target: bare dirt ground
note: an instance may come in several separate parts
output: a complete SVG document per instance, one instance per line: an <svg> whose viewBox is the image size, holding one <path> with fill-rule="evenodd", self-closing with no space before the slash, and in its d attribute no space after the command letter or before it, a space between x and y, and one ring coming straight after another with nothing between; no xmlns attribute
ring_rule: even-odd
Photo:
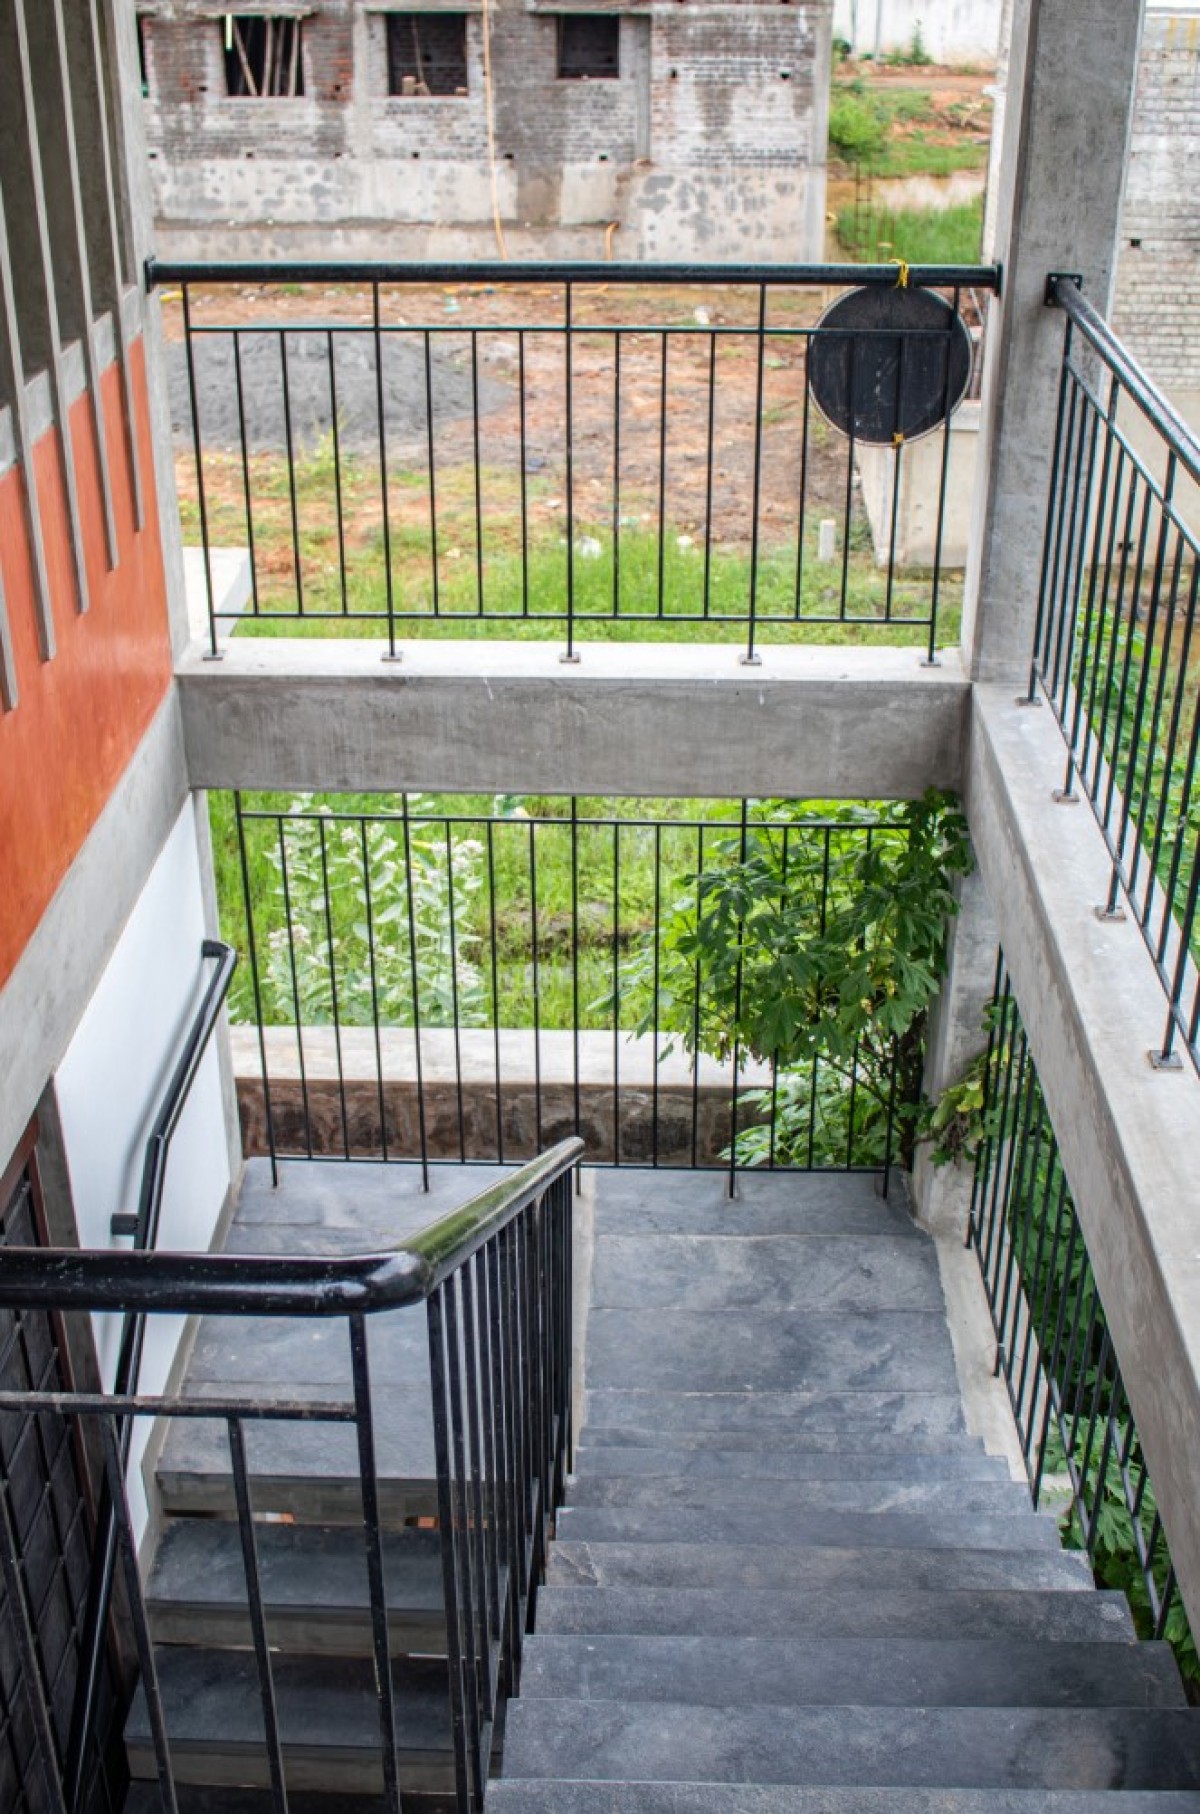
<svg viewBox="0 0 1200 1814"><path fill-rule="evenodd" d="M759 473L759 529L767 537L804 511L842 515L848 496L848 446L806 401L804 329L816 322L826 299L821 291L768 291L766 340L759 356L757 290L687 290L598 285L573 290L568 444L568 377L561 328L566 302L564 289L387 287L382 293L384 428L389 464L418 478L428 467L431 445L438 471L480 464L517 482L523 466L535 516L561 511L569 456L576 519L598 523L659 511L675 531L744 546L752 534L754 477ZM335 416L342 450L378 454L379 416L371 300L366 288L191 291L192 323L240 330L243 410L250 453L281 452L286 446L282 339L294 451L302 460L330 441ZM194 336L199 410L205 449L239 456L240 432L232 333ZM192 435L179 299L166 299L172 403L184 474Z"/></svg>

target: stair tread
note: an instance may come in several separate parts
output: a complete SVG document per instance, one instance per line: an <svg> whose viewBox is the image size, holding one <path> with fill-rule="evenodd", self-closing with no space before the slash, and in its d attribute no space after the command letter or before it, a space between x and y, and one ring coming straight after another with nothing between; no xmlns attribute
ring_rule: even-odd
<svg viewBox="0 0 1200 1814"><path fill-rule="evenodd" d="M309 1526L262 1522L255 1525L260 1584L272 1638L289 1648L370 1654L370 1601L362 1526ZM225 1519L168 1519L147 1582L147 1605L154 1636L173 1643L218 1644L248 1641L245 1575L238 1527ZM413 1529L384 1533L385 1579L392 1639L429 1652L445 1645L444 1590L439 1532Z"/></svg>
<svg viewBox="0 0 1200 1814"><path fill-rule="evenodd" d="M383 1787L379 1707L373 1663L368 1659L276 1655L271 1658L276 1702L289 1788L350 1796L379 1794ZM254 1652L169 1645L155 1647L174 1776L181 1783L257 1788L270 1783L260 1695ZM454 1781L445 1663L394 1661L396 1755L402 1788L444 1794ZM144 1692L139 1686L126 1722L126 1746L132 1777L149 1781L157 1772Z"/></svg>
<svg viewBox="0 0 1200 1814"><path fill-rule="evenodd" d="M263 1742L262 1710L254 1655L250 1652L169 1645L156 1647L156 1663L172 1748L262 1748ZM288 1748L337 1751L378 1750L380 1731L373 1661L342 1658L334 1669L317 1657L275 1655L272 1662L282 1737ZM444 1664L401 1662L393 1666L399 1692L396 1699L398 1744L402 1750L448 1755L451 1744ZM139 1689L129 1715L125 1736L129 1744L144 1744L151 1738L144 1695Z"/></svg>
<svg viewBox="0 0 1200 1814"><path fill-rule="evenodd" d="M562 1532L549 1553L548 1580L565 1585L673 1586L834 1588L864 1592L892 1589L938 1590L1023 1587L1094 1591L1085 1556L1058 1548L1037 1550L984 1550L972 1546L929 1550L893 1546L858 1547L845 1543L806 1546L666 1540L656 1543L568 1539Z"/></svg>
<svg viewBox="0 0 1200 1814"><path fill-rule="evenodd" d="M540 1590L537 1607L537 1632L682 1634L713 1637L754 1636L798 1636L808 1632L854 1637L893 1635L932 1638L1023 1636L1049 1643L1082 1639L1098 1642L1132 1643L1136 1640L1127 1601L1121 1593L1042 1589L958 1589L930 1591L903 1589L844 1590L741 1587L574 1587L550 1584Z"/></svg>
<svg viewBox="0 0 1200 1814"><path fill-rule="evenodd" d="M900 1181L889 1198L880 1197L872 1174L794 1174L744 1173L738 1177L736 1200L727 1196L727 1174L721 1171L697 1172L682 1168L660 1168L651 1172L596 1172L595 1225L597 1242L616 1234L644 1235L671 1232L735 1235L766 1234L896 1235L933 1246L928 1237L912 1219Z"/></svg>
<svg viewBox="0 0 1200 1814"><path fill-rule="evenodd" d="M863 1445L876 1432L899 1436L964 1434L965 1423L957 1380L934 1390L880 1389L867 1385L853 1391L837 1385L790 1389L745 1388L741 1382L723 1389L690 1389L686 1383L675 1390L639 1388L635 1383L620 1387L603 1384L589 1368L586 1427L643 1428L659 1432L681 1430L693 1432L731 1431L743 1436L768 1431L797 1437L814 1431Z"/></svg>
<svg viewBox="0 0 1200 1814"><path fill-rule="evenodd" d="M1042 1643L1010 1638L938 1639L846 1638L833 1629L810 1639L727 1635L717 1645L706 1635L536 1634L527 1641L522 1668L521 1699L684 1702L707 1706L870 1706L1179 1707L1187 1705L1173 1653L1165 1644Z"/></svg>
<svg viewBox="0 0 1200 1814"><path fill-rule="evenodd" d="M855 1788L631 1782L617 1783L517 1780L507 1776L489 1785L487 1807L502 1814L620 1814L1200 1814L1200 1790L1107 1791L1101 1804L1092 1790L996 1789L941 1789Z"/></svg>
<svg viewBox="0 0 1200 1814"><path fill-rule="evenodd" d="M894 1547L904 1549L987 1549L1007 1551L1060 1550L1057 1526L1052 1517L1027 1510L1006 1515L921 1511L858 1512L783 1506L749 1500L740 1507L728 1506L718 1512L705 1506L626 1505L618 1506L565 1506L557 1516L558 1536L578 1542L635 1542L650 1545L673 1540L703 1542L716 1525L727 1540L798 1546Z"/></svg>
<svg viewBox="0 0 1200 1814"><path fill-rule="evenodd" d="M615 1476L626 1478L717 1478L765 1480L886 1480L898 1482L973 1481L1009 1482L1010 1474L1004 1461L975 1449L939 1454L880 1453L867 1449L818 1452L771 1448L728 1448L713 1442L682 1449L671 1447L591 1446L586 1431L575 1456L574 1473L579 1482Z"/></svg>
<svg viewBox="0 0 1200 1814"><path fill-rule="evenodd" d="M762 1452L766 1443L772 1455L805 1454L815 1456L871 1454L894 1459L910 1456L982 1456L986 1453L980 1440L961 1431L927 1434L896 1431L847 1419L840 1426L826 1429L713 1429L674 1427L667 1428L631 1423L610 1426L589 1421L581 1430L580 1441L594 1455L602 1451L657 1449L669 1445L671 1452L712 1449L719 1453Z"/></svg>
<svg viewBox="0 0 1200 1814"><path fill-rule="evenodd" d="M897 1234L762 1234L658 1233L642 1231L635 1235L604 1235L596 1241L591 1284L592 1305L607 1308L684 1308L694 1311L749 1309L761 1312L920 1310L943 1312L944 1306L936 1251L932 1245Z"/></svg>
<svg viewBox="0 0 1200 1814"><path fill-rule="evenodd" d="M1180 1788L1200 1781L1200 1714L1189 1709L880 1708L876 1707L794 1708L781 1720L777 1708L707 1708L702 1719L688 1704L518 1699L509 1706L505 1770L514 1777L557 1777L563 1759L573 1759L576 1780L789 1783L832 1786L1030 1788Z"/></svg>
<svg viewBox="0 0 1200 1814"><path fill-rule="evenodd" d="M569 1482L566 1505L573 1509L649 1510L668 1516L680 1511L709 1513L718 1518L747 1509L763 1515L789 1511L842 1511L855 1514L928 1513L1034 1516L1028 1486L1010 1479L938 1479L757 1477L749 1466L733 1478L661 1475L583 1474Z"/></svg>
<svg viewBox="0 0 1200 1814"><path fill-rule="evenodd" d="M952 1344L943 1310L883 1311L864 1313L754 1313L743 1310L611 1309L593 1307L588 1322L588 1381L593 1387L627 1387L650 1377L663 1389L738 1391L797 1390L809 1387L958 1391Z"/></svg>

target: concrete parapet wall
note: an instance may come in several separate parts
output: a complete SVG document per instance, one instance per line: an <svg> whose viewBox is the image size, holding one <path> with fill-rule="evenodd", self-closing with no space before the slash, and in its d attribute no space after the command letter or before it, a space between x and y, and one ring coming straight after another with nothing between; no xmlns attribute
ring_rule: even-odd
<svg viewBox="0 0 1200 1814"><path fill-rule="evenodd" d="M691 1061L680 1051L657 1055L651 1038L594 1031L547 1031L470 1029L422 1029L422 1090L418 1097L415 1039L411 1028L384 1028L377 1039L370 1028L318 1028L303 1029L303 1077L295 1027L272 1027L264 1030L273 1127L280 1151L305 1153L311 1137L315 1157L364 1156L381 1155L384 1142L392 1158L416 1160L422 1152L419 1100L424 1099L426 1152L434 1160L524 1160L576 1130L576 1064L578 1068L579 1127L592 1162L691 1164L720 1165L731 1136L732 1067L701 1056L694 1078ZM250 1156L270 1151L258 1030L240 1026L231 1031L244 1149ZM739 1072L739 1095L770 1086L770 1068L752 1062ZM758 1116L739 1106L738 1126L750 1125Z"/></svg>

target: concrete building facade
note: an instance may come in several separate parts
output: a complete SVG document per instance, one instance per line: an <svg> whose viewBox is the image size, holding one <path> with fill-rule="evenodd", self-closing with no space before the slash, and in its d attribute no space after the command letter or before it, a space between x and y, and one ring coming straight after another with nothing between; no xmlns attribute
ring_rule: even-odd
<svg viewBox="0 0 1200 1814"><path fill-rule="evenodd" d="M821 257L832 0L783 0L592 6L509 3L386 9L352 0L271 9L268 22L281 25L270 72L263 72L268 15L227 15L201 0L162 0L138 13L158 251L168 257L248 255L439 257L517 256L809 260Z"/></svg>
<svg viewBox="0 0 1200 1814"><path fill-rule="evenodd" d="M1138 72L1123 215L1114 325L1157 382L1173 392L1197 392L1196 359L1200 344L1200 194L1195 178L1196 145L1200 140L1200 10L1176 0L1169 7L1147 8Z"/></svg>

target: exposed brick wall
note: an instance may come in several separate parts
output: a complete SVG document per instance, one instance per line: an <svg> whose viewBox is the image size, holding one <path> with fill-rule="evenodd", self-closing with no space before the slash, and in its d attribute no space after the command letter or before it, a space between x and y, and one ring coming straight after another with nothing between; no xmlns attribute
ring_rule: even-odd
<svg viewBox="0 0 1200 1814"><path fill-rule="evenodd" d="M535 236L528 249L597 255L608 223L620 224L619 255L819 257L823 227L825 126L832 0L681 0L670 9L636 0L620 11L620 76L614 80L558 79L558 12L540 0L493 0L492 66L500 206L506 225ZM389 97L385 16L356 0L311 0L304 17L305 95L295 99L230 99L225 92L221 23L204 0L156 0L144 6L149 84L148 126L163 253L231 250L229 233L260 231L265 253L332 228L326 251L364 251L363 234L386 225L393 255L486 254L494 250L479 2L467 0L468 93L463 97Z"/></svg>
<svg viewBox="0 0 1200 1814"><path fill-rule="evenodd" d="M1200 189L1195 170L1196 145L1200 140L1200 17L1149 12L1146 18L1140 62L1122 226L1114 325L1156 381L1169 388L1200 389Z"/></svg>

